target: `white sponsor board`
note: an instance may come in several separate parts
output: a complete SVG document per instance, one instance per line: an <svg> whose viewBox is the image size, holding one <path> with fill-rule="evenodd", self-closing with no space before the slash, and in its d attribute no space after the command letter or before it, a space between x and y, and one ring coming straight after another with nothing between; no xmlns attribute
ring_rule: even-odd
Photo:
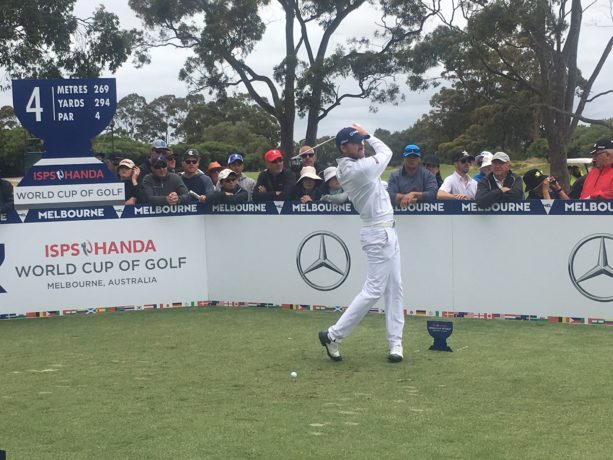
<svg viewBox="0 0 613 460"><path fill-rule="evenodd" d="M170 303L178 301L208 298L206 273L204 220L202 216L187 216L179 218L81 221L3 225L0 243L4 245L4 261L0 267L0 284L6 292L0 295L0 313L8 313L132 305ZM202 236L199 238L185 238L186 233Z"/></svg>
<svg viewBox="0 0 613 460"><path fill-rule="evenodd" d="M125 187L123 183L101 183L99 184L73 184L41 186L24 186L16 187L14 193L16 206L21 207L55 207L67 205L72 206L76 204L84 204L91 205L94 203L122 203L125 199Z"/></svg>
<svg viewBox="0 0 613 460"><path fill-rule="evenodd" d="M252 214L204 214L156 217L141 213L144 208L122 213L133 217L80 221L5 223L0 226L0 244L5 253L0 272L0 314L38 311L215 300L233 302L346 306L358 292L366 277L366 259L359 242L360 218L354 214L258 214L259 210L248 208ZM613 215L541 215L445 214L398 214L396 220L400 242L406 310L418 310L613 319L613 272L609 260L613 260ZM191 208L176 211L196 212Z"/></svg>

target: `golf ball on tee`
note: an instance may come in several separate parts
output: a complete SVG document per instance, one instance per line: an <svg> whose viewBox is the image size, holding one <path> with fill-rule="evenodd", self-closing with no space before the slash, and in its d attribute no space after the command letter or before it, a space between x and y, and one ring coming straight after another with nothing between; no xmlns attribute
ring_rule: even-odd
<svg viewBox="0 0 613 460"><path fill-rule="evenodd" d="M292 379L296 379L298 375L295 371L292 371L291 374L290 373Z"/></svg>

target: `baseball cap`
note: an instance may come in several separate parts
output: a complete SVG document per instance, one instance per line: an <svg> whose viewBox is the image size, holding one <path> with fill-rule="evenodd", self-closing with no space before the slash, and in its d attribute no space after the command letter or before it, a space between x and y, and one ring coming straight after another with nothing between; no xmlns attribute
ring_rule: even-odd
<svg viewBox="0 0 613 460"><path fill-rule="evenodd" d="M266 162L273 162L278 159L281 158L282 160L283 156L279 149L271 149L265 153L264 158Z"/></svg>
<svg viewBox="0 0 613 460"><path fill-rule="evenodd" d="M483 152L482 162L481 163L480 168L481 168L493 165L492 164L493 154L489 152Z"/></svg>
<svg viewBox="0 0 613 460"><path fill-rule="evenodd" d="M225 180L232 175L235 177L236 177L236 173L230 169L228 168L224 168L219 174L218 178L221 182L221 180Z"/></svg>
<svg viewBox="0 0 613 460"><path fill-rule="evenodd" d="M347 127L340 130L336 135L335 140L337 148L341 148L339 146L351 143L358 144L364 140L370 138L370 135L364 136L359 133L355 128L351 127Z"/></svg>
<svg viewBox="0 0 613 460"><path fill-rule="evenodd" d="M214 170L219 169L219 170L223 169L223 167L220 163L216 161L213 161L209 163L209 164L206 171L207 174Z"/></svg>
<svg viewBox="0 0 613 460"><path fill-rule="evenodd" d="M422 159L423 164L427 165L440 166L440 161L438 157L434 155L427 155Z"/></svg>
<svg viewBox="0 0 613 460"><path fill-rule="evenodd" d="M589 154L593 155L597 153L602 150L604 150L613 149L613 140L607 139L602 139L600 140L599 140L594 144L593 149Z"/></svg>
<svg viewBox="0 0 613 460"><path fill-rule="evenodd" d="M419 157L421 157L421 152L419 146L418 146L414 144L408 144L404 149L403 153L403 157L407 157L411 155L415 155Z"/></svg>
<svg viewBox="0 0 613 460"><path fill-rule="evenodd" d="M317 181L321 181L322 179L318 176L314 167L310 166L306 166L302 168L300 172L300 176L297 182L299 182L304 178L310 178Z"/></svg>
<svg viewBox="0 0 613 460"><path fill-rule="evenodd" d="M151 145L151 148L161 150L168 150L169 148L166 142L162 139L157 139L153 141Z"/></svg>
<svg viewBox="0 0 613 460"><path fill-rule="evenodd" d="M197 149L193 148L191 148L187 150L186 151L184 154L184 158L189 157L198 157L198 159L200 155Z"/></svg>
<svg viewBox="0 0 613 460"><path fill-rule="evenodd" d="M245 162L244 161L243 155L237 152L234 152L229 155L227 163L229 165L237 161Z"/></svg>
<svg viewBox="0 0 613 460"><path fill-rule="evenodd" d="M491 152L487 151L482 151L482 152L475 156L475 161L480 167L484 157L489 154L491 156L492 156Z"/></svg>
<svg viewBox="0 0 613 460"><path fill-rule="evenodd" d="M129 168L131 169L135 167L135 163L130 159L126 158L120 161L118 166L120 167L124 166Z"/></svg>
<svg viewBox="0 0 613 460"><path fill-rule="evenodd" d="M525 184L527 193L528 192L538 187L545 180L547 176L540 170L535 168L528 171L523 175L523 180Z"/></svg>
<svg viewBox="0 0 613 460"><path fill-rule="evenodd" d="M510 162L510 157L505 152L499 151L494 154L492 158L492 162L496 160L498 160L506 163Z"/></svg>
<svg viewBox="0 0 613 460"><path fill-rule="evenodd" d="M474 160L474 156L470 155L468 152L464 151L460 152L457 152L453 154L452 159L453 162L464 160L469 160L473 161Z"/></svg>
<svg viewBox="0 0 613 460"><path fill-rule="evenodd" d="M326 182L328 181L332 178L336 176L337 168L333 166L331 166L323 170L324 181Z"/></svg>

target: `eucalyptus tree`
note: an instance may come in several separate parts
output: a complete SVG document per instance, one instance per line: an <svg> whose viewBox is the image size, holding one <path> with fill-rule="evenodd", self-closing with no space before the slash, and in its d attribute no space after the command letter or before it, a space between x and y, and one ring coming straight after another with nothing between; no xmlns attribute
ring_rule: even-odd
<svg viewBox="0 0 613 460"><path fill-rule="evenodd" d="M236 0L231 2L220 0L130 0L129 4L151 32L140 59L145 63L149 59L146 52L150 47L167 46L191 49L193 53L186 62L179 75L196 91L207 91L221 95L239 86L263 109L277 120L280 128L281 149L288 154L293 150L293 133L296 114L307 117L306 144L316 142L318 123L347 98L367 99L374 103L398 100L401 95L395 78L399 70L396 54L410 46L420 36L425 20L439 12L439 0L419 1L380 0L376 1L356 0ZM264 19L273 10L283 18L276 26L280 45L277 62L264 69L255 66L261 63L253 60L253 53L269 26ZM342 39L336 36L341 25L350 25L356 11L368 9L370 29ZM265 58L275 58L272 50Z"/></svg>
<svg viewBox="0 0 613 460"><path fill-rule="evenodd" d="M578 67L578 54L584 9L593 5L594 1L583 3L579 0L495 0L487 2L476 0L457 0L451 16L441 16L445 23L432 32L406 57L405 64L413 73L408 80L413 88L424 88L432 82L423 76L430 69L442 64L443 71L441 76L452 81L455 87L471 92L478 92L494 103L532 109L549 144L549 156L552 174L567 181L566 150L579 121L607 125L607 121L590 119L583 114L587 104L613 91L609 90L595 94L592 88L613 48L613 34L605 27L601 48L593 51L599 55L596 65L585 74Z"/></svg>
<svg viewBox="0 0 613 460"><path fill-rule="evenodd" d="M0 84L1 90L10 87L10 78L95 77L106 69L114 73L129 57L133 47L141 37L140 31L132 30L122 30L116 15L107 11L101 5L89 18L79 18L74 15L73 10L76 0L4 0L0 9L0 69L4 71L4 77Z"/></svg>

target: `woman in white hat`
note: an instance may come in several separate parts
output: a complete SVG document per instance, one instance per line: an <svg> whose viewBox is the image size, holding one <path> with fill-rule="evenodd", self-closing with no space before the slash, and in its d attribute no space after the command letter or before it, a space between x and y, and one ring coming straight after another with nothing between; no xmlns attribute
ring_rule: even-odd
<svg viewBox="0 0 613 460"><path fill-rule="evenodd" d="M319 185L323 180L318 176L314 167L312 166L304 166L300 173L300 178L298 179L294 193L293 199L305 203L311 201L318 201L321 197L321 193L319 189Z"/></svg>
<svg viewBox="0 0 613 460"><path fill-rule="evenodd" d="M337 167L332 166L327 168L323 171L324 183L321 188L321 201L325 201L337 204L341 204L349 201L348 194L342 188L336 176Z"/></svg>

